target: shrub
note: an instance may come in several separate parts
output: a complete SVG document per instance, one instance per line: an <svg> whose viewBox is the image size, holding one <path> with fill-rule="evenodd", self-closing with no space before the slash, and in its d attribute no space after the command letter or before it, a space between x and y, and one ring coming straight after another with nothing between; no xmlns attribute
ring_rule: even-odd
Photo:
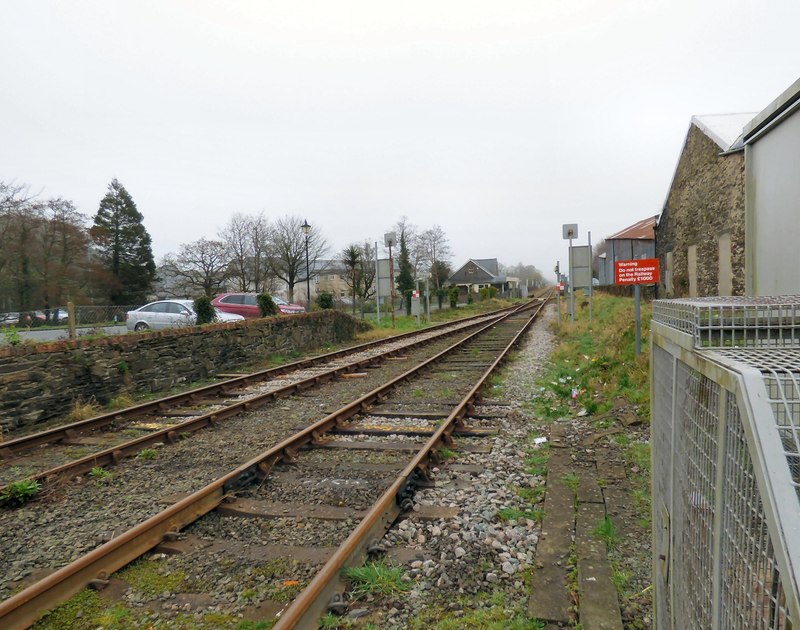
<svg viewBox="0 0 800 630"><path fill-rule="evenodd" d="M480 294L481 300L491 299L495 298L498 290L494 287L485 287L480 289Z"/></svg>
<svg viewBox="0 0 800 630"><path fill-rule="evenodd" d="M441 311L443 304L444 300L448 294L448 290L444 288L441 288L436 291L436 295L438 300L438 307Z"/></svg>
<svg viewBox="0 0 800 630"><path fill-rule="evenodd" d="M257 295L257 301L261 316L266 317L277 315L278 311L278 308L271 296L266 293L261 293Z"/></svg>
<svg viewBox="0 0 800 630"><path fill-rule="evenodd" d="M318 306L322 309L332 309L334 306L334 298L331 293L323 292L318 296L316 301Z"/></svg>
<svg viewBox="0 0 800 630"><path fill-rule="evenodd" d="M197 298L194 302L194 308L197 315L197 319L196 324L199 325L211 323L215 320L216 316L215 310L211 303L211 299L207 296Z"/></svg>
<svg viewBox="0 0 800 630"><path fill-rule="evenodd" d="M450 307L452 308L456 308L458 302L459 296L459 291L458 287L452 287L449 291L448 295L449 299Z"/></svg>

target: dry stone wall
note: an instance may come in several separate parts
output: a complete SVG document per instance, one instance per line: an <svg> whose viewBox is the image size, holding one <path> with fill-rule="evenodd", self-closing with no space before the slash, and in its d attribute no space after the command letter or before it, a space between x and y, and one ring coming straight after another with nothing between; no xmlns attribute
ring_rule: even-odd
<svg viewBox="0 0 800 630"><path fill-rule="evenodd" d="M689 295L689 246L697 247L697 294L701 296L717 295L719 284L719 235L724 232L730 233L731 250L730 267L732 271L732 294L741 296L744 291L744 152L721 155L721 148L693 124L686 140L657 230L656 243L656 255L660 258L662 271L661 297L683 297ZM666 252L673 252L672 292L667 296L664 284L666 268Z"/></svg>
<svg viewBox="0 0 800 630"><path fill-rule="evenodd" d="M209 377L273 355L287 355L333 343L352 339L357 331L368 328L367 324L340 312L331 310L301 315L277 317L156 332L139 333L88 340L78 340L0 348L0 435L8 435L23 427L68 414L77 401L94 401L103 404L124 393L162 392L174 386Z"/></svg>

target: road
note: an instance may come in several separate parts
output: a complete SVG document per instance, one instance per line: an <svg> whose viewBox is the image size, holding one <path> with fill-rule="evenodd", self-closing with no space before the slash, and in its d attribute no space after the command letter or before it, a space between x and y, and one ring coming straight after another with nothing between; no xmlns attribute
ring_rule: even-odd
<svg viewBox="0 0 800 630"><path fill-rule="evenodd" d="M68 338L68 333L67 329L61 328L55 329L15 329L24 343L28 340L37 342L62 340ZM125 334L127 330L126 326L109 326L99 328L93 327L76 329L78 336L95 335L101 332L106 335L114 335ZM10 342L10 334L3 334L5 329L0 329L0 345L8 345Z"/></svg>

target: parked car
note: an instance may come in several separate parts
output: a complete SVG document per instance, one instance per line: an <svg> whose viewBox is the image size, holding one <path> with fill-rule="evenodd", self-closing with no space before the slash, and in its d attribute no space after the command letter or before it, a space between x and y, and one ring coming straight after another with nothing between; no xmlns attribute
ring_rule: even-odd
<svg viewBox="0 0 800 630"><path fill-rule="evenodd" d="M212 305L221 310L230 313L234 313L248 317L261 317L261 313L257 301L257 297L255 293L224 293L215 297L212 301ZM271 296L281 313L288 314L305 313L305 308L301 305L289 303L282 299L276 296Z"/></svg>
<svg viewBox="0 0 800 630"><path fill-rule="evenodd" d="M126 326L129 331L140 331L150 329L161 329L196 325L197 317L192 300L159 300L145 305L135 310L126 313ZM216 321L223 322L237 321L245 319L240 315L232 314L216 309Z"/></svg>
<svg viewBox="0 0 800 630"><path fill-rule="evenodd" d="M14 326L18 324L20 315L18 312L9 312L0 314L0 325Z"/></svg>

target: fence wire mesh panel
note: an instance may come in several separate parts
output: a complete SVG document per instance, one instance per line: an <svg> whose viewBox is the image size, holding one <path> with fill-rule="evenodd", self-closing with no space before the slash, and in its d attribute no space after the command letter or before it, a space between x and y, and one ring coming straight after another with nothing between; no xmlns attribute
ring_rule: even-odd
<svg viewBox="0 0 800 630"><path fill-rule="evenodd" d="M673 375L674 357L656 345L652 353L653 387L653 398L652 403L655 417L663 420L652 427L652 444L653 462L652 473L654 497L659 497L660 501L653 501L654 553L654 574L656 601L656 626L662 628L668 627L671 616L671 604L668 591L669 563L669 537L670 527L668 506L672 503L671 490L673 414Z"/></svg>
<svg viewBox="0 0 800 630"><path fill-rule="evenodd" d="M772 541L768 528L739 411L733 394L728 391L725 446L724 505L721 552L722 556L722 602L720 616L720 627L734 629L789 629L791 623Z"/></svg>
<svg viewBox="0 0 800 630"><path fill-rule="evenodd" d="M657 627L680 629L790 629L800 614L797 568L800 564L800 298L794 295L771 298L723 298L657 301L654 306L653 343L653 470L654 576Z"/></svg>
<svg viewBox="0 0 800 630"><path fill-rule="evenodd" d="M713 561L711 552L714 544L715 492L719 398L719 385L679 361L677 368L677 381L685 396L678 411L675 435L675 454L673 520L675 527L674 570L674 616L683 621L683 628L710 628L712 624L713 600Z"/></svg>
<svg viewBox="0 0 800 630"><path fill-rule="evenodd" d="M660 300L653 305L653 320L694 336L697 348L748 347L780 346L800 344L800 296L781 296L777 297L724 297Z"/></svg>

